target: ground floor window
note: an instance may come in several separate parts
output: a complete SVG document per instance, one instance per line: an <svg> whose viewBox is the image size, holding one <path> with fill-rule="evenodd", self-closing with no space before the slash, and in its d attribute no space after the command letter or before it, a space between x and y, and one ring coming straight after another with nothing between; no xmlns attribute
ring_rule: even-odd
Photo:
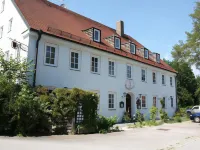
<svg viewBox="0 0 200 150"><path fill-rule="evenodd" d="M173 107L173 97L172 96L170 97L171 101L171 107Z"/></svg>
<svg viewBox="0 0 200 150"><path fill-rule="evenodd" d="M146 95L142 95L142 104L141 102L142 108L147 108L146 99Z"/></svg>
<svg viewBox="0 0 200 150"><path fill-rule="evenodd" d="M153 100L153 105L155 108L157 104L156 103L156 97L154 95Z"/></svg>
<svg viewBox="0 0 200 150"><path fill-rule="evenodd" d="M109 93L108 96L108 108L110 109L114 109L115 107L115 94L113 93Z"/></svg>

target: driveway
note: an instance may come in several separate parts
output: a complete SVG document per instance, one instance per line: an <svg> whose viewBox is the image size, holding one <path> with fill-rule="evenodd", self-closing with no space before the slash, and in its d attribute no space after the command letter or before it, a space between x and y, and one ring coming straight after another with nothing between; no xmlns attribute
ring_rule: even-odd
<svg viewBox="0 0 200 150"><path fill-rule="evenodd" d="M27 138L12 137L14 138L6 137L0 137L0 150L44 150L42 149L49 150L83 150L127 150L125 149L134 150L132 149L139 150L189 150L187 149L196 150L200 150L200 124L189 122L183 122L185 123L171 124L165 124L161 126L155 127L148 127L140 129L132 129L121 132L102 135L103 134L83 135L56 136Z"/></svg>

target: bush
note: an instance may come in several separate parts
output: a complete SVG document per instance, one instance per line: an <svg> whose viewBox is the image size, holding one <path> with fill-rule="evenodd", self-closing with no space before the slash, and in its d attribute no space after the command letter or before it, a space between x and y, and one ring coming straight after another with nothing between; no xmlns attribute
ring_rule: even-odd
<svg viewBox="0 0 200 150"><path fill-rule="evenodd" d="M123 115L122 122L125 123L130 123L131 121L131 120L130 116L128 112L124 112L124 117Z"/></svg>
<svg viewBox="0 0 200 150"><path fill-rule="evenodd" d="M176 122L182 122L182 121L181 117L176 116L175 119Z"/></svg>
<svg viewBox="0 0 200 150"><path fill-rule="evenodd" d="M156 117L158 109L157 108L153 106L150 110L150 119L154 122L156 122Z"/></svg>
<svg viewBox="0 0 200 150"><path fill-rule="evenodd" d="M138 109L136 112L136 120L140 123L140 127L144 126L143 125L144 118L143 113L142 115Z"/></svg>
<svg viewBox="0 0 200 150"><path fill-rule="evenodd" d="M162 121L167 122L168 118L169 119L168 115L165 111L161 109L160 112L160 116Z"/></svg>
<svg viewBox="0 0 200 150"><path fill-rule="evenodd" d="M108 118L103 116L99 116L99 118L97 120L97 130L99 131L103 130L110 131L110 129L113 125L117 123L117 117L116 116Z"/></svg>

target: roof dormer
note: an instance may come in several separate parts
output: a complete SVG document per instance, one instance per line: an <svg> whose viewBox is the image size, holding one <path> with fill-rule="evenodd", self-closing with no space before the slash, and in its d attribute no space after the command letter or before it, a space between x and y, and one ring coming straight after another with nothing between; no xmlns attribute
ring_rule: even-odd
<svg viewBox="0 0 200 150"><path fill-rule="evenodd" d="M149 59L149 50L145 48L144 49L144 58Z"/></svg>
<svg viewBox="0 0 200 150"><path fill-rule="evenodd" d="M114 48L119 49L121 49L121 39L119 37L115 36L114 37Z"/></svg>
<svg viewBox="0 0 200 150"><path fill-rule="evenodd" d="M136 53L136 44L131 41L128 42L123 44L122 43L122 47L126 50L128 51L126 52L130 52L130 53L135 55Z"/></svg>
<svg viewBox="0 0 200 150"><path fill-rule="evenodd" d="M101 30L93 27L85 30L82 31L88 36L89 36L89 37L92 41L100 43L101 41Z"/></svg>

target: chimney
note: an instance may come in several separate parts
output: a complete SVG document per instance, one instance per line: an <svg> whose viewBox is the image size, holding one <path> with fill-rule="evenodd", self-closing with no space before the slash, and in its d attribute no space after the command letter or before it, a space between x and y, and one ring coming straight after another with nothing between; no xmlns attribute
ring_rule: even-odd
<svg viewBox="0 0 200 150"><path fill-rule="evenodd" d="M120 20L120 22L119 20L116 24L116 30L117 34L119 34L121 36L125 35L124 34L124 22Z"/></svg>

